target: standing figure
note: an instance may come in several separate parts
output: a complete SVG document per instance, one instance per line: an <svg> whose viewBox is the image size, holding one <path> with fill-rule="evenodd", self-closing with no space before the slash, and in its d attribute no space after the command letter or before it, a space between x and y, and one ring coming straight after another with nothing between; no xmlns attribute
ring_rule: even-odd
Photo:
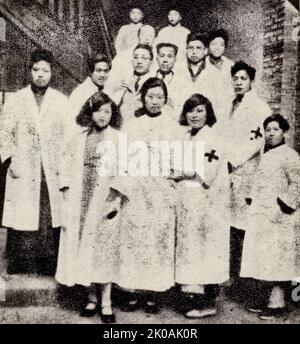
<svg viewBox="0 0 300 344"><path fill-rule="evenodd" d="M31 84L12 95L5 104L1 126L1 146L0 151L2 162L10 158L6 184L3 220L3 225L8 228L7 239L7 253L8 263L7 270L8 274L21 273L37 273L54 275L55 271L60 229L61 224L60 213L61 208L59 188L59 166L61 149L64 139L67 103L67 98L59 92L49 87L52 73L53 54L46 50L37 50L32 53L30 62Z"/></svg>
<svg viewBox="0 0 300 344"><path fill-rule="evenodd" d="M127 49L136 46L138 43L138 32L140 28L142 25L142 23L144 16L143 12L141 8L136 7L131 9L130 14L130 23L121 27L117 35L115 42L116 53L118 54Z"/></svg>
<svg viewBox="0 0 300 344"><path fill-rule="evenodd" d="M181 97L188 99L193 94L198 93L203 95L211 101L214 109L219 109L220 108L219 104L221 100L218 96L216 90L218 90L218 71L208 67L207 65L206 58L208 52L207 45L207 39L204 35L196 33L190 33L187 38L186 49L186 58L182 61L177 61L175 68L176 70L184 80L184 86L181 91ZM221 119L219 113L215 110L215 113L218 123Z"/></svg>
<svg viewBox="0 0 300 344"><path fill-rule="evenodd" d="M133 52L132 59L133 70L128 70L126 75L120 75L118 79L114 81L110 87L112 96L112 98L120 108L121 114L124 120L124 122L127 121L134 116L135 111L141 106L141 88L145 81L151 77L150 70L153 60L153 54L152 49L149 45L144 45L138 44L135 48Z"/></svg>
<svg viewBox="0 0 300 344"><path fill-rule="evenodd" d="M293 279L299 276L299 259L300 255L299 248L300 202L299 198L300 190L300 162L299 153L285 144L285 135L289 128L288 122L280 115L274 115L267 118L263 124L265 132L265 146L251 190L245 201L248 205L248 224L249 230L246 231L242 259L241 276L255 279L256 283L254 292L255 298L248 306L250 311L261 313L259 318L270 319L278 316L282 316L288 312L287 298Z"/></svg>
<svg viewBox="0 0 300 344"><path fill-rule="evenodd" d="M59 253L59 257L56 278L59 283L69 286L76 284L86 286L89 292L88 297L81 311L81 316L92 316L98 313L103 322L115 322L115 317L112 309L111 294L112 283L115 282L118 265L118 214L121 202L121 194L116 190L110 189L111 181L114 177L113 165L106 175L99 172L106 160L105 151L101 149L101 144L109 142L117 145L121 119L118 109L111 99L103 93L96 93L86 102L77 118L77 123L83 128L82 132L76 135L69 143L62 159L60 189L63 193L64 202L64 220Z"/></svg>
<svg viewBox="0 0 300 344"><path fill-rule="evenodd" d="M190 32L190 30L181 25L182 18L181 14L178 9L172 8L168 14L168 19L169 25L159 31L155 44L157 45L160 43L172 43L178 47L179 57L180 58L184 56L187 36Z"/></svg>
<svg viewBox="0 0 300 344"><path fill-rule="evenodd" d="M193 167L184 166L185 170L177 185L178 197L178 208L175 280L181 287L181 293L180 309L187 318L199 318L216 314L217 310L215 300L218 294L218 285L225 282L229 279L229 182L226 157L224 151L224 146L214 128L216 120L211 102L205 97L199 94L194 94L185 102L180 119L180 124L187 127L181 140L193 143L192 154ZM197 159L203 167L202 171L197 171ZM189 151L185 151L186 156Z"/></svg>
<svg viewBox="0 0 300 344"><path fill-rule="evenodd" d="M220 109L217 111L222 113L222 118L226 117L226 111L234 95L233 87L231 77L231 69L234 64L235 63L224 55L228 46L229 37L226 31L222 29L210 32L208 39L208 55L206 59L207 66L217 71L219 77L216 92L218 93L218 97L223 100L220 103Z"/></svg>
<svg viewBox="0 0 300 344"><path fill-rule="evenodd" d="M76 119L83 106L88 99L94 94L99 91L102 91L110 96L110 93L106 83L111 66L110 62L107 56L102 54L97 54L89 60L88 63L90 75L80 84L73 90L69 98L68 110L69 114L69 119L68 138L70 139L74 136L76 132L80 131L80 126L77 126Z"/></svg>
<svg viewBox="0 0 300 344"><path fill-rule="evenodd" d="M168 100L167 104L170 108L170 110L173 115L175 120L178 121L179 116L181 112L184 101L182 89L185 80L181 76L179 72L174 68L176 61L178 50L177 46L170 43L161 43L156 46L157 52L157 59L158 69L156 72L156 76L164 81L167 87L168 91Z"/></svg>
<svg viewBox="0 0 300 344"><path fill-rule="evenodd" d="M253 182L256 177L257 169L261 151L263 146L263 122L267 117L271 115L271 110L265 101L258 96L253 86L255 78L256 70L244 62L240 61L233 66L231 72L235 94L228 120L222 131L224 133L223 138L227 148L229 162L228 167L230 175L231 187L231 276L235 278L239 277L243 239L248 226L248 222L246 216L247 205L245 201L249 194ZM240 293L238 279L229 290L229 296L235 298L239 298Z"/></svg>
<svg viewBox="0 0 300 344"><path fill-rule="evenodd" d="M112 61L112 66L111 70L109 74L109 81L112 82L117 79L120 79L120 75L127 75L128 71L133 69L132 62L131 63L134 50L136 46L135 45L121 52L114 57ZM138 32L138 44L147 45L152 48L155 37L155 29L150 25L145 24L141 26Z"/></svg>
<svg viewBox="0 0 300 344"><path fill-rule="evenodd" d="M122 303L125 310L132 310L143 307L146 312L153 313L158 312L161 306L159 295L174 285L175 209L176 194L172 181L162 174L158 146L152 143L167 142L172 141L174 133L178 131L178 125L169 114L164 112L163 107L167 101L168 96L166 86L163 81L157 78L149 78L142 87L141 94L142 107L136 113L136 117L126 123L123 130L128 135L128 175L124 180L128 202L122 212L120 224L121 228L120 247L120 273L117 285L131 292L127 301ZM170 156L166 157L166 163L170 162ZM132 291L141 291L140 296ZM158 158L158 164L156 159L152 160L153 156Z"/></svg>

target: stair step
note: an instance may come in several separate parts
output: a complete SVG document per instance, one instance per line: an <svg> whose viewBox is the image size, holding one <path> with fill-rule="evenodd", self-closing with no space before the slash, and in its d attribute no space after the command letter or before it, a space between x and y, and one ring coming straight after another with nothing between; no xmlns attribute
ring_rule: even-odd
<svg viewBox="0 0 300 344"><path fill-rule="evenodd" d="M26 275L4 275L0 281L0 289L4 289L4 291L0 290L0 306L9 307L41 306L54 306L58 304L57 297L57 284L53 278L43 277L38 277Z"/></svg>

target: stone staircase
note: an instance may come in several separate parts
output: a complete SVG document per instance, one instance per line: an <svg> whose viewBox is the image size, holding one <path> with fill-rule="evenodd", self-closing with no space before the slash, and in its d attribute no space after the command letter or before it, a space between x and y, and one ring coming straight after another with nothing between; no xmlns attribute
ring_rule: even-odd
<svg viewBox="0 0 300 344"><path fill-rule="evenodd" d="M1 277L0 282L0 307L16 307L39 306L45 307L48 306L54 306L58 304L59 294L59 289L54 279L49 277L22 275L7 275L6 272L5 249L6 239L6 230L1 227L0 234L0 273Z"/></svg>

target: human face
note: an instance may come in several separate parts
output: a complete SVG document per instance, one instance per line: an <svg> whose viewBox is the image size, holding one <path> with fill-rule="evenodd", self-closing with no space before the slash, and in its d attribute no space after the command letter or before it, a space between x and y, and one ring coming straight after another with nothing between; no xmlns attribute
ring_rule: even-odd
<svg viewBox="0 0 300 344"><path fill-rule="evenodd" d="M142 75L147 73L148 71L149 73L150 67L152 62L150 54L148 50L144 49L140 48L142 49L136 49L133 54L132 64L133 64L134 71L138 74Z"/></svg>
<svg viewBox="0 0 300 344"><path fill-rule="evenodd" d="M153 87L155 88L150 88L147 92L145 98L145 104L146 108L149 112L154 114L160 112L166 100L165 97L163 90L161 87Z"/></svg>
<svg viewBox="0 0 300 344"><path fill-rule="evenodd" d="M211 41L209 45L209 52L212 56L216 58L220 58L225 52L226 47L224 39L221 37L217 37Z"/></svg>
<svg viewBox="0 0 300 344"><path fill-rule="evenodd" d="M52 73L51 70L51 65L47 62L42 60L32 65L31 73L32 81L34 85L40 88L44 88L48 86L50 82Z"/></svg>
<svg viewBox="0 0 300 344"><path fill-rule="evenodd" d="M146 27L141 27L139 35L139 43L147 45L152 46L155 38L155 32L153 28L149 26L144 26Z"/></svg>
<svg viewBox="0 0 300 344"><path fill-rule="evenodd" d="M265 130L265 138L266 144L272 147L278 145L283 142L284 136L284 132L280 127L278 122L277 121L273 121L269 123L268 124Z"/></svg>
<svg viewBox="0 0 300 344"><path fill-rule="evenodd" d="M198 129L200 129L206 125L207 115L206 106L204 105L198 105L189 112L186 115L187 121L189 125L193 128Z"/></svg>
<svg viewBox="0 0 300 344"><path fill-rule="evenodd" d="M169 22L172 26L176 26L181 20L182 18L179 12L175 10L171 10L168 15L168 18Z"/></svg>
<svg viewBox="0 0 300 344"><path fill-rule="evenodd" d="M198 41L192 41L188 43L187 48L187 58L191 63L196 64L200 62L204 59L207 54L208 51L204 44L200 41L196 40Z"/></svg>
<svg viewBox="0 0 300 344"><path fill-rule="evenodd" d="M91 74L91 78L92 80L97 86L102 87L103 87L106 80L107 80L109 71L109 67L107 63L105 62L99 62L95 64L93 73Z"/></svg>
<svg viewBox="0 0 300 344"><path fill-rule="evenodd" d="M170 47L162 47L159 51L158 55L157 60L159 66L159 70L164 73L166 73L170 72L173 68L176 61L176 58L174 49Z"/></svg>
<svg viewBox="0 0 300 344"><path fill-rule="evenodd" d="M247 92L250 91L252 86L252 82L246 70L239 70L233 77L233 84L234 90L236 95L241 94L239 95L243 95Z"/></svg>
<svg viewBox="0 0 300 344"><path fill-rule="evenodd" d="M106 127L110 122L112 115L112 107L110 103L106 103L106 104L101 105L99 109L92 114L92 118L97 127L102 128Z"/></svg>
<svg viewBox="0 0 300 344"><path fill-rule="evenodd" d="M130 18L132 22L136 24L142 21L143 17L143 12L138 8L133 8L130 12Z"/></svg>

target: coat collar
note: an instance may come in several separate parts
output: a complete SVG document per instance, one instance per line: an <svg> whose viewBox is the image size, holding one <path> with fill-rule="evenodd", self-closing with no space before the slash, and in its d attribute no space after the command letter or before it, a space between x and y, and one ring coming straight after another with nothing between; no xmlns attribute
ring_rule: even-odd
<svg viewBox="0 0 300 344"><path fill-rule="evenodd" d="M39 112L39 109L32 90L30 85L26 87L25 94L28 108L39 121L43 120L45 116L47 114L52 103L54 90L49 87L48 88L45 93L41 107Z"/></svg>

